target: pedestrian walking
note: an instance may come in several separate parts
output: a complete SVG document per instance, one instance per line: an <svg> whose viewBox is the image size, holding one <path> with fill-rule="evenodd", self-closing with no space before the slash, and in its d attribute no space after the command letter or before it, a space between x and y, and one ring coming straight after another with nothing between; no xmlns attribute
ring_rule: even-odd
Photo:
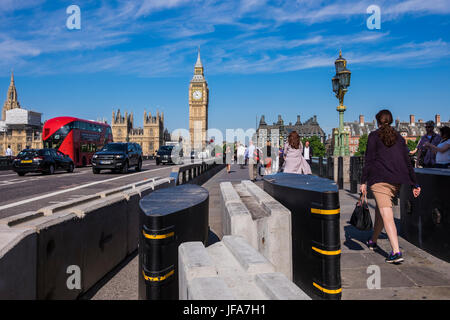
<svg viewBox="0 0 450 320"><path fill-rule="evenodd" d="M441 136L434 132L434 127L435 125L433 121L427 121L425 125L426 131L426 135L422 136L417 146L418 151L417 152L417 160L416 164L425 168L429 168L434 166L436 162L436 154L432 152L429 148L424 147L424 144L428 142L429 143L435 146L439 144L441 140Z"/></svg>
<svg viewBox="0 0 450 320"><path fill-rule="evenodd" d="M440 143L436 146L428 142L424 142L424 147L429 149L436 154L434 168L449 168L450 164L450 139L449 141L450 133L450 129L448 126L440 127L441 139Z"/></svg>
<svg viewBox="0 0 450 320"><path fill-rule="evenodd" d="M5 150L5 154L7 157L11 157L13 156L13 152L10 145L8 145L6 151Z"/></svg>
<svg viewBox="0 0 450 320"><path fill-rule="evenodd" d="M233 154L229 145L227 145L226 148L226 163L227 173L229 174L231 169L231 165Z"/></svg>
<svg viewBox="0 0 450 320"><path fill-rule="evenodd" d="M365 164L362 173L360 191L365 196L367 192L367 186L371 189L376 202L375 219L373 234L366 242L367 246L372 250L377 248L377 240L384 226L389 239L392 250L386 260L389 263L399 263L404 261L402 254L399 247L396 227L394 222L394 218L392 206L392 199L396 196L399 191L401 184L406 184L412 186L412 190L414 197L418 197L421 190L417 182L413 167L408 157L409 151L405 141L399 133L391 126L393 119L391 112L388 110L381 110L376 116L378 129L369 134L365 156Z"/></svg>
<svg viewBox="0 0 450 320"><path fill-rule="evenodd" d="M249 173L249 177L251 181L255 181L257 176L257 165L259 160L257 156L258 154L257 150L253 143L253 141L250 141L248 149L248 159Z"/></svg>
<svg viewBox="0 0 450 320"><path fill-rule="evenodd" d="M248 151L248 147L246 144L245 148L244 159L245 164L244 162L245 167L246 166L248 165L249 153L248 154L249 149Z"/></svg>
<svg viewBox="0 0 450 320"><path fill-rule="evenodd" d="M313 151L314 153L313 148L314 147L310 146L310 142L308 140L305 142L305 146L303 148L303 156L310 166L311 166L312 163Z"/></svg>
<svg viewBox="0 0 450 320"><path fill-rule="evenodd" d="M292 131L288 136L288 140L285 145L284 152L285 159L284 163L283 172L287 173L308 174L312 174L310 166L306 161L302 155L302 151L303 147L301 142L300 137L296 131Z"/></svg>
<svg viewBox="0 0 450 320"><path fill-rule="evenodd" d="M237 149L238 164L239 164L241 169L245 168L244 167L245 159L244 161L245 153L246 150L243 144L239 143L239 145Z"/></svg>

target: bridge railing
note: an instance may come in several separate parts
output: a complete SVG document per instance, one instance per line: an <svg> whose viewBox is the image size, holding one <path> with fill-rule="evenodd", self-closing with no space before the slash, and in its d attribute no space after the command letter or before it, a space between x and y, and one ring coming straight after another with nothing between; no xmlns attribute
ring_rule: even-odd
<svg viewBox="0 0 450 320"><path fill-rule="evenodd" d="M333 180L334 178L334 158L332 157L312 157L311 162L312 160L311 166L312 174L315 175Z"/></svg>
<svg viewBox="0 0 450 320"><path fill-rule="evenodd" d="M203 183L207 180L214 174L224 167L224 164L219 164L216 159L212 158L213 159L206 159L196 163L188 164L176 167L171 171L170 177L175 179L176 185L180 185L188 183L199 184Z"/></svg>

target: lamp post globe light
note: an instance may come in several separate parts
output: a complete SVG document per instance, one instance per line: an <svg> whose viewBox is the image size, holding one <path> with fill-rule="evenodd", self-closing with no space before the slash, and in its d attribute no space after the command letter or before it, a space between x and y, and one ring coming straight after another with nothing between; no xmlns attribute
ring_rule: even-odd
<svg viewBox="0 0 450 320"><path fill-rule="evenodd" d="M348 143L349 133L344 127L344 113L346 109L343 103L344 101L344 96L348 90L347 88L350 86L351 71L346 68L348 62L342 57L342 53L340 50L338 59L336 59L335 64L336 73L332 80L332 88L335 95L339 102L337 109L339 113L339 127L333 132L335 141L334 152L333 156L346 156L350 155Z"/></svg>

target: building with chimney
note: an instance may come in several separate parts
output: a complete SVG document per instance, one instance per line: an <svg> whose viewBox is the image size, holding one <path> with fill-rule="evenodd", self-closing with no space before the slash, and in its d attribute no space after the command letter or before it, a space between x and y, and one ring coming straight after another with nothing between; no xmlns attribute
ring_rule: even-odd
<svg viewBox="0 0 450 320"><path fill-rule="evenodd" d="M284 144L287 140L289 135L292 131L297 131L301 138L310 138L314 136L318 137L322 143L325 143L326 135L320 126L317 120L317 116L315 115L302 124L300 119L300 115L297 115L297 120L294 124L291 122L285 124L280 114L278 116L278 120L270 125L266 123L264 114L260 119L258 127L256 131L256 143L258 147L265 147L267 139L273 141L277 138L278 143L277 147Z"/></svg>
<svg viewBox="0 0 450 320"><path fill-rule="evenodd" d="M167 130L164 129L164 114L157 111L156 116L152 116L150 112L148 113L144 110L143 123L143 127L134 128L134 117L133 113L125 112L123 116L119 108L117 112L112 111L112 120L111 125L114 142L133 142L137 143L141 146L144 155L152 156L155 155L160 146L164 145L165 141L170 140L170 135Z"/></svg>
<svg viewBox="0 0 450 320"><path fill-rule="evenodd" d="M439 128L443 126L450 126L450 121L442 122L440 114L436 114L434 119L426 119L428 120L419 119L417 123L414 115L409 115L409 121L406 122L402 122L397 118L393 124L393 126L401 135L406 141L411 140L415 141L419 137L423 136L426 132L425 125L426 121L433 120L435 123L435 132L439 134ZM360 115L358 121L344 123L346 128L350 131L349 142L349 146L351 155L358 151L359 139L363 134L368 134L378 128L375 119L371 122L365 122L364 115Z"/></svg>
<svg viewBox="0 0 450 320"><path fill-rule="evenodd" d="M42 130L41 113L32 111L22 108L19 102L13 73L12 71L11 76L10 84L7 92L7 96L2 109L2 117L0 121L0 155L4 155L7 147L10 145L14 155L16 155L25 148L42 148Z"/></svg>

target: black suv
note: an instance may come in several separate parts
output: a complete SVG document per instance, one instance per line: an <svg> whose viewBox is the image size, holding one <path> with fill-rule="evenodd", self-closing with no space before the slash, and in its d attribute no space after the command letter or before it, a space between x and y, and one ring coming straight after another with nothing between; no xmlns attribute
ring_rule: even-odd
<svg viewBox="0 0 450 320"><path fill-rule="evenodd" d="M106 145L99 151L94 154L92 158L92 169L94 174L98 174L103 169L110 169L113 171L119 171L123 173L127 173L129 168L134 166L136 171L141 171L143 159L141 146L136 143L110 143Z"/></svg>
<svg viewBox="0 0 450 320"><path fill-rule="evenodd" d="M40 172L44 174L53 174L55 171L62 170L69 172L74 172L74 163L70 157L55 149L23 149L17 156L13 162L12 168L20 177L30 172Z"/></svg>
<svg viewBox="0 0 450 320"><path fill-rule="evenodd" d="M183 160L183 151L181 147L179 146L161 146L157 152L156 157L156 165L168 163L177 164L181 164L183 163L182 158Z"/></svg>

